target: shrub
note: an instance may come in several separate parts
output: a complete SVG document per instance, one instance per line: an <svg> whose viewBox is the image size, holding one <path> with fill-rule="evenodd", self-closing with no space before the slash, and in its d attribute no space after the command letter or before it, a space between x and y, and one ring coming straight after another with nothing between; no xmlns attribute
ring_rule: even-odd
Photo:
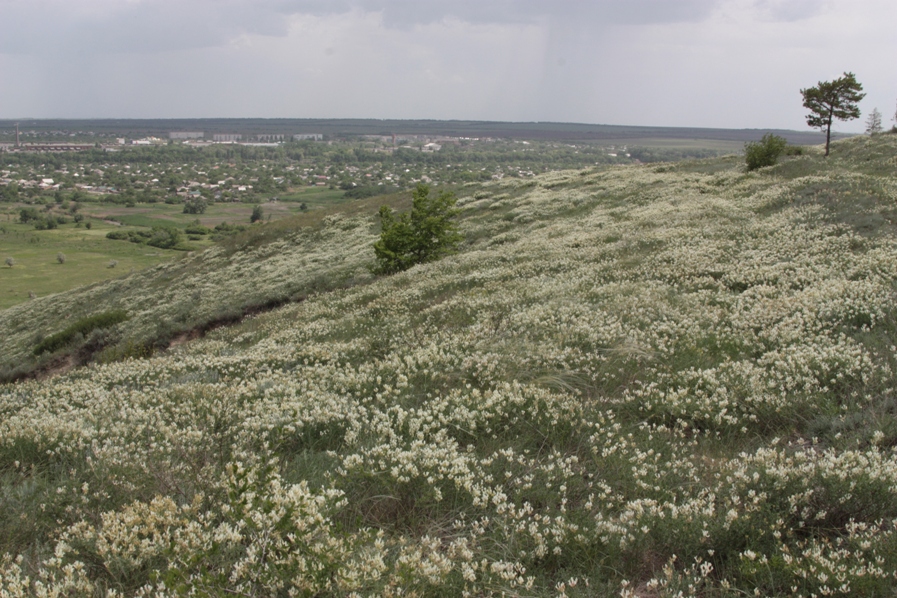
<svg viewBox="0 0 897 598"><path fill-rule="evenodd" d="M201 214L205 212L208 204L204 198L200 197L196 197L187 200L184 205L183 213L188 214Z"/></svg>
<svg viewBox="0 0 897 598"><path fill-rule="evenodd" d="M207 227L200 224L191 224L190 226L186 227L185 232L189 235L206 235L210 233L211 229Z"/></svg>
<svg viewBox="0 0 897 598"><path fill-rule="evenodd" d="M360 199L394 193L399 191L398 187L389 185L366 185L347 189L343 197L354 199Z"/></svg>
<svg viewBox="0 0 897 598"><path fill-rule="evenodd" d="M168 227L156 226L152 228L152 234L146 242L148 245L164 249L168 249L173 248L182 241L180 230L173 227Z"/></svg>
<svg viewBox="0 0 897 598"><path fill-rule="evenodd" d="M36 230L45 230L54 229L58 228L58 222L56 218L52 216L48 216L45 218L40 218L34 221L34 225Z"/></svg>
<svg viewBox="0 0 897 598"><path fill-rule="evenodd" d="M253 209L252 213L250 217L250 223L254 223L262 220L263 216L263 210L261 205L255 205Z"/></svg>
<svg viewBox="0 0 897 598"><path fill-rule="evenodd" d="M745 157L748 171L776 164L778 158L785 150L787 143L784 138L768 133L762 137L761 142L749 142L745 144Z"/></svg>
<svg viewBox="0 0 897 598"><path fill-rule="evenodd" d="M6 265L10 268L14 267L15 262L14 258L10 257L7 257L5 261Z"/></svg>
<svg viewBox="0 0 897 598"><path fill-rule="evenodd" d="M215 226L212 238L214 241L218 241L224 238L243 231L247 228L242 225L233 225L226 222L223 222Z"/></svg>
<svg viewBox="0 0 897 598"><path fill-rule="evenodd" d="M23 208L20 210L19 219L21 223L25 224L42 219L42 217L39 213L36 208L30 207L26 208Z"/></svg>
<svg viewBox="0 0 897 598"><path fill-rule="evenodd" d="M66 257L64 253L59 252L56 256L56 259L59 264L64 264L66 260Z"/></svg>
<svg viewBox="0 0 897 598"><path fill-rule="evenodd" d="M63 347L74 339L77 334L86 335L95 330L110 327L128 319L127 312L120 310L114 310L97 314L81 319L65 329L42 340L33 350L34 355L40 355L46 352L53 352Z"/></svg>
<svg viewBox="0 0 897 598"><path fill-rule="evenodd" d="M451 219L459 212L455 206L457 200L453 193L444 191L435 197L430 197L428 185L419 184L413 193L413 203L411 213L401 214L397 220L388 206L382 206L379 211L382 227L381 239L375 243L374 248L378 263L374 269L375 273L388 274L407 269L416 264L432 261L454 250L462 238L457 231L457 226Z"/></svg>

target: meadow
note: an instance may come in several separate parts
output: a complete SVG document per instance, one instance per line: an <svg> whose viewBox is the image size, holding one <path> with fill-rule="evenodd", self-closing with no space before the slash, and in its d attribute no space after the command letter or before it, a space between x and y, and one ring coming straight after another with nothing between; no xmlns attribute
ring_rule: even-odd
<svg viewBox="0 0 897 598"><path fill-rule="evenodd" d="M79 286L119 277L174 258L178 252L150 247L112 241L105 238L106 232L120 228L107 223L99 222L88 229L66 225L54 230L36 231L33 226L10 222L0 224L0 259L13 258L14 264L11 268L5 263L0 264L0 310L29 300L32 296L39 297L67 290ZM58 257L62 253L65 263L60 263Z"/></svg>
<svg viewBox="0 0 897 598"><path fill-rule="evenodd" d="M466 241L458 254L386 278L371 275L379 197L274 222L201 252L115 280L29 301L0 312L0 352L5 373L45 372L0 388L0 596L695 596L892 596L897 588L897 320L895 306L897 135L838 141L827 160L814 150L748 174L740 157L562 172L460 188L460 223ZM129 319L89 334L50 354L34 356L35 346L73 321L121 309ZM87 356L89 365L70 368L76 355ZM399 209L408 198L385 199Z"/></svg>
<svg viewBox="0 0 897 598"><path fill-rule="evenodd" d="M0 310L31 299L110 279L178 258L179 251L106 239L106 234L112 231L146 230L155 227L174 227L183 230L197 222L211 229L222 223L248 226L254 205L239 203L213 203L201 214L184 214L182 204L140 203L132 207L109 203L85 203L80 213L90 221L91 229L69 223L52 230L36 230L32 225L18 223L17 211L26 204L8 204L0 214L0 259L14 258L13 268L0 262ZM317 188L298 189L274 202L262 202L263 219L268 221L291 217L305 211L338 205L346 201L343 191ZM184 240L191 250L202 250L214 245L211 236ZM58 254L64 255L64 263L58 261Z"/></svg>

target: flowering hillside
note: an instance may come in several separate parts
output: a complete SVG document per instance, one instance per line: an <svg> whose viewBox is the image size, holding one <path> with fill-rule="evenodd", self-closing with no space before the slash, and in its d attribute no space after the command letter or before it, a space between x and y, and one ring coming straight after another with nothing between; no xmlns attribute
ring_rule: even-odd
<svg viewBox="0 0 897 598"><path fill-rule="evenodd" d="M895 280L897 197L897 135L837 142L829 159L810 154L747 174L738 158L543 175L528 181L502 181L459 200L466 245L454 256L382 279L366 274L376 233L371 216L332 218L321 228L226 255L222 248L190 258L201 277L190 278L187 262L3 311L7 354L26 355L32 341L23 322L64 313L89 296L96 309L127 309L132 317L115 334L143 342L176 305L218 311L219 303L307 290L306 297L153 356L80 367L50 378L0 386L0 592L0 596L228 596L745 596L891 596L897 589L897 437Z"/></svg>

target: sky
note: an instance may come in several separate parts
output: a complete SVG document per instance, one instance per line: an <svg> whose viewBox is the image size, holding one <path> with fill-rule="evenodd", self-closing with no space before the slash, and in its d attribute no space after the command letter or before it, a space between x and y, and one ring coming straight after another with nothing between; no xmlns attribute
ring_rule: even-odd
<svg viewBox="0 0 897 598"><path fill-rule="evenodd" d="M862 132L867 115L876 107L889 127L897 110L896 0L0 0L0 118L376 118L575 122L595 124L807 130L800 90L853 71L866 92L860 120L836 124L836 131Z"/></svg>

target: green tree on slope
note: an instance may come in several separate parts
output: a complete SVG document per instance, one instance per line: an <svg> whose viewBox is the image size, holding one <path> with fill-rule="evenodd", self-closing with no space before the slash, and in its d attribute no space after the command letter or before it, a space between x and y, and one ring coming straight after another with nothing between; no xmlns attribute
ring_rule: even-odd
<svg viewBox="0 0 897 598"><path fill-rule="evenodd" d="M804 100L802 105L811 111L806 117L809 126L819 128L826 132L826 143L825 156L829 155L831 128L833 119L846 120L859 118L861 112L856 104L866 96L862 91L862 84L857 82L853 73L844 73L842 77L829 82L819 82L817 86L800 90Z"/></svg>
<svg viewBox="0 0 897 598"><path fill-rule="evenodd" d="M376 273L389 274L405 270L416 264L433 261L455 250L462 237L457 230L457 226L452 219L459 212L455 205L457 200L452 192L442 191L434 197L430 195L430 187L420 183L413 192L412 212L402 214L397 218L388 206L382 206L379 211L382 227L381 238L373 245L377 260Z"/></svg>

